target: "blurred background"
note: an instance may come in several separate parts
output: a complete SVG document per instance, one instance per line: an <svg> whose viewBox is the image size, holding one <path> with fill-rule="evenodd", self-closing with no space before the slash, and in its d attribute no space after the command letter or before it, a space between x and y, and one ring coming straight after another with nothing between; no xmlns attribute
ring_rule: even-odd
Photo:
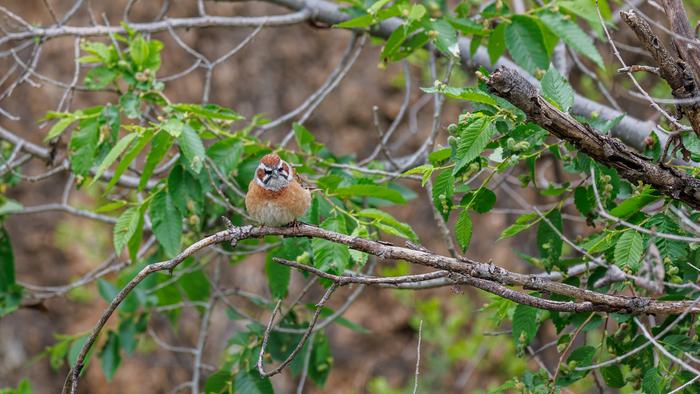
<svg viewBox="0 0 700 394"><path fill-rule="evenodd" d="M445 288L415 292L368 287L344 316L367 331L362 333L334 324L328 330L334 366L324 389L307 384L307 392L362 393L402 393L413 385L419 322L423 320L420 386L427 392L481 392L498 385L527 368L539 368L538 361L552 367L559 357L551 344L538 352L539 358L517 357L507 327L498 327L478 311L491 300L488 295L470 288ZM353 35L348 31L307 23L293 26L265 28L246 47L212 70L209 102L234 109L249 118L257 114L273 119L295 108L320 87L341 60ZM381 67L379 55L383 42L368 39L352 69L305 123L308 129L333 152L363 158L373 152L379 138L373 123L373 106L377 106L378 121L385 129L396 116L404 98L405 77L400 63ZM45 308L24 308L0 320L0 386L14 386L22 377L29 377L35 393L57 393L63 383L68 368L52 369L47 357L36 357L55 342L54 334L75 334L89 330L106 306L93 284L45 302ZM18 281L45 286L64 285L104 261L111 249L111 226L59 212L12 216L6 224L14 246ZM191 356L167 351L152 341L143 340L134 356L126 357L109 385L98 367L90 368L81 383L82 393L166 393L190 378ZM534 230L504 241L496 241L499 235L523 210L509 195L498 192L497 209L487 216L477 217L469 256L523 273L530 269L515 251L535 255ZM0 116L0 125L34 143L41 144L48 128L40 121L47 111L56 109L65 89L32 77L33 83L24 83L0 101L0 107L20 120ZM165 93L173 102L202 102L207 71L201 67L188 72L196 60L166 32L152 35L165 43L159 78L167 79ZM423 58L415 58L409 68L411 81L409 116L400 126L391 146L398 155L414 152L430 134L432 115L432 96L422 93L419 88L433 85ZM414 183L405 183L416 191L417 198L404 207L390 209L392 214L413 226L425 247L446 255L446 247L438 233L427 194ZM183 42L209 59L216 59L248 37L253 28L207 28L176 31ZM74 38L54 38L44 45L37 63L37 72L68 84L74 73ZM268 296L264 270L264 253L227 268L223 278L230 286ZM46 2L61 16L75 3L67 0L7 0L2 5L33 24L50 25L53 20ZM9 196L28 206L51 202L62 193L67 174L34 183L25 182L10 191ZM227 318L223 310L214 311L204 363L218 365L222 345L241 327ZM204 2L209 15L269 15L289 12L273 5L256 3ZM165 319L152 327L169 343L191 345L196 342L197 319L181 319L179 327L172 328ZM599 77L623 106L642 119L652 111L624 93L627 82L612 71ZM123 20L128 0L96 1L88 1L96 19L116 24ZM135 1L128 16L129 22L152 21L161 11L161 1ZM574 69L570 79L576 90L594 99L603 99L593 79ZM108 93L77 91L71 105L72 110L116 99ZM170 17L197 16L197 1L172 1L166 15ZM441 127L454 122L464 108L448 99ZM272 379L279 393L292 392L296 382L285 374ZM402 264L385 264L378 269L387 275L422 271ZM545 325L532 347L537 350L554 339L554 328ZM89 7L83 7L67 24L84 27L90 24ZM292 124L287 123L265 133L273 143L281 140ZM562 171L543 163L537 173L556 182ZM473 71L455 73L452 85L473 84ZM88 205L95 196L80 191L71 194L71 203ZM667 92L644 74L641 79L655 96L664 96ZM6 75L16 60L5 51L0 63L0 75ZM645 56L632 48L623 53L631 64L643 64ZM585 232L585 222L566 221L567 233ZM619 43L633 42L630 31L622 29L614 34ZM522 194L532 204L547 205L546 196ZM293 272L291 294L299 291L303 283L301 276ZM43 173L47 165L34 159L28 173ZM329 306L336 308L353 289L344 289ZM0 26L12 26L13 21L5 15L0 18ZM26 49L15 54L27 62L31 54ZM607 61L613 61L603 44L599 45ZM310 301L322 296L318 289L309 294ZM12 78L0 82L3 91ZM653 6L642 9L654 15Z"/></svg>

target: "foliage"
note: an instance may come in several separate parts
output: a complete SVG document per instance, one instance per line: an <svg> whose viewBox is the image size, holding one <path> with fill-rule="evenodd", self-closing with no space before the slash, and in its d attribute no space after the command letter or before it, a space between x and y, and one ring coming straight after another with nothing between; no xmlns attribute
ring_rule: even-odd
<svg viewBox="0 0 700 394"><path fill-rule="evenodd" d="M588 158L578 147L548 137L548 131L529 121L520 109L490 93L483 81L490 73L482 67L473 86L463 87L436 80L422 91L457 101L469 107L447 126L448 142L430 148L426 160L394 174L387 161L373 160L361 167L354 157L333 154L301 123L292 127L296 148L275 148L254 132L268 121L260 115L247 119L234 110L213 104L175 103L166 96L164 83L157 79L163 44L124 25L126 34L114 34L114 42L83 41L79 62L91 65L83 83L90 90L114 89L118 97L99 106L45 115L51 124L44 142L67 141L69 166L79 188L99 195L89 213L105 215L113 222L112 244L117 256L127 255L131 263L113 277L97 279L98 294L109 303L144 266L175 257L189 245L221 227L221 215L237 225L250 222L243 210L244 196L261 156L274 151L294 165L301 178L318 189L302 221L331 231L373 240L389 238L420 244L416 230L387 212L386 207L409 204L419 195L402 181L414 177L427 189L438 219L448 224L461 254L468 252L479 237L477 226L485 214L494 212L504 194L496 189L520 186L550 203L545 211L522 207L527 211L507 224L498 242L530 233L535 240L534 256L518 253L532 268L559 275L566 284L598 292L621 292L655 296L656 289L643 283L659 284L666 300L692 300L697 279L700 251L687 223L697 221L698 213L644 185L631 183L613 170ZM489 392L560 392L564 387L591 385L594 378L588 367L625 354L647 342L640 328L625 313L554 312L493 296L482 310L460 297L402 300L415 309L412 329L423 319L430 369L422 385L437 387L440 368L466 363L472 356L498 348L518 356L506 365L511 378ZM449 10L447 2L355 1L345 10L352 18L336 26L340 28L369 29L393 17L401 22L381 47L383 65L405 59L424 67L426 48L433 48L444 57L439 68L449 70L465 48L459 46L459 37L471 38L473 53L483 44L492 65L507 53L521 68L541 81L542 96L561 111L570 112L574 102L574 88L552 63L553 52L560 42L605 73L602 56L580 23L596 24L587 0L551 2L518 15L500 0L481 8L466 1ZM222 268L214 254L204 254L181 263L171 274L149 277L130 294L118 309L118 321L101 335L87 358L100 366L107 380L114 378L124 358L144 349L150 321L163 312L175 328L185 307L194 307L205 320L218 290L208 267ZM265 265L269 297L238 293L259 311L270 311L289 296L291 268L274 263L274 257L295 261L335 275L361 271L371 262L367 254L325 239L287 239L273 236L220 247L231 266L262 250L268 254ZM237 305L227 303L227 316L246 328L230 336L216 371L208 374L204 384L207 393L273 393L273 384L256 369L266 327ZM647 348L599 370L604 382L612 388L639 389L646 393L664 392L690 379L679 365ZM277 331L272 330L263 359L267 363L284 361L310 323L316 307L301 304L282 312ZM326 330L315 331L289 367L292 377L305 376L323 389L334 364ZM10 234L3 228L0 234L0 317L19 308L27 291L17 282ZM692 317L668 316L651 330L654 336L671 326L657 339L676 356L700 354ZM542 369L529 369L526 362L544 329L556 332L556 348L563 360L554 377ZM74 365L88 334L55 335L56 343L43 352L53 369ZM621 119L578 118L605 134ZM570 218L589 225L574 239L566 238ZM23 207L4 195L1 216L8 217ZM334 321L365 336L367 329L338 315ZM548 160L565 172L554 180L541 169ZM482 334L486 330L508 329L509 341ZM380 378L371 385L372 392L395 392ZM532 293L531 297L572 302L572 297ZM604 281L615 266L623 275L622 280ZM13 393L30 392L29 384L23 381ZM568 270L583 264L591 265L575 275ZM336 315L324 306L322 318ZM604 17L609 18L606 2L601 0ZM152 235L157 248L146 248ZM693 154L692 137L684 138ZM461 307L470 312L451 313Z"/></svg>

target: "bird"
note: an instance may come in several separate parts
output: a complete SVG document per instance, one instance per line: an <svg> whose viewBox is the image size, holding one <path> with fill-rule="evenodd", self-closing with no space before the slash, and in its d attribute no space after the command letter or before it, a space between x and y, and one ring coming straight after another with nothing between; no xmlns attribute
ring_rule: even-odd
<svg viewBox="0 0 700 394"><path fill-rule="evenodd" d="M305 214L311 203L311 193L298 182L295 176L293 167L283 160L276 154L272 153L263 156L249 185L245 200L246 208L252 219L261 225L277 227L296 224L298 218Z"/></svg>

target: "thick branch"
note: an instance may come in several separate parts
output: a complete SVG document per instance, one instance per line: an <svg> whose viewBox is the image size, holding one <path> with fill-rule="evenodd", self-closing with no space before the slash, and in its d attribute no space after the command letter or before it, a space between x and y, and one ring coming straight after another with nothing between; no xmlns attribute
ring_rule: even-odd
<svg viewBox="0 0 700 394"><path fill-rule="evenodd" d="M696 86L700 84L700 51L698 47L698 41L692 28L687 13L681 0L663 0L665 10L672 30L675 35L671 37L675 45L679 55L688 65L691 70L695 80Z"/></svg>
<svg viewBox="0 0 700 394"><path fill-rule="evenodd" d="M692 100L697 96L698 88L690 65L667 50L665 46L652 30L650 25L634 10L620 12L620 15L625 22L635 33L642 44L658 64L660 76L667 81L671 88L674 98L682 100L690 99L691 103L679 104L677 106L680 113L686 115L696 134L700 135L700 105ZM685 49L687 43L681 43Z"/></svg>
<svg viewBox="0 0 700 394"><path fill-rule="evenodd" d="M601 134L589 126L581 123L568 114L561 112L539 95L537 89L514 70L506 68L500 68L492 74L487 84L492 92L504 98L525 112L530 120L544 128L559 138L571 143L598 162L616 169L622 177L634 183L641 181L653 186L668 196L686 203L696 209L700 209L700 180L676 169L654 161L635 152L615 138Z"/></svg>

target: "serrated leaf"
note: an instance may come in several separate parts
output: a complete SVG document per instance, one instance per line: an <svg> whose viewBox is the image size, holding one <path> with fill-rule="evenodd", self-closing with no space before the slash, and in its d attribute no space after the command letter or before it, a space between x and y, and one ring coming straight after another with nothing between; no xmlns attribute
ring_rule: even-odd
<svg viewBox="0 0 700 394"><path fill-rule="evenodd" d="M190 168L195 174L199 174L202 168L206 155L203 143L197 131L188 124L184 124L182 133L178 138L179 145L182 153L186 160Z"/></svg>
<svg viewBox="0 0 700 394"><path fill-rule="evenodd" d="M115 332L109 331L107 342L106 342L100 353L101 366L107 380L107 381L111 381L115 373L121 362L119 342L119 337Z"/></svg>
<svg viewBox="0 0 700 394"><path fill-rule="evenodd" d="M152 221L153 233L158 241L161 245L167 257L171 258L177 255L180 250L180 246L182 230L182 216L180 212L176 207L169 193L165 190L161 190L153 196L150 207L150 214Z"/></svg>
<svg viewBox="0 0 700 394"><path fill-rule="evenodd" d="M657 246L662 257L668 257L675 261L686 258L688 255L688 243L680 241L659 237L654 237L654 243ZM645 227L652 229L660 233L680 235L685 235L676 221L664 214L658 214L653 216L646 222Z"/></svg>
<svg viewBox="0 0 700 394"><path fill-rule="evenodd" d="M350 248L349 251L351 257L355 264L359 267L364 267L369 257L367 253L356 250ZM358 224L350 235L354 237L365 238L365 239L369 238L369 232L366 226L362 224Z"/></svg>
<svg viewBox="0 0 700 394"><path fill-rule="evenodd" d="M79 127L72 133L69 145L70 152L69 157L72 171L78 175L87 175L95 161L99 137L99 126L97 118L81 120Z"/></svg>
<svg viewBox="0 0 700 394"><path fill-rule="evenodd" d="M394 203L401 204L405 203L406 201L402 194L398 191L381 185L363 184L358 184L345 187L342 187L335 190L335 194L342 198L359 197L372 197L386 200Z"/></svg>
<svg viewBox="0 0 700 394"><path fill-rule="evenodd" d="M171 117L160 125L161 129L165 131L173 137L178 138L182 134L185 124L180 120L176 117Z"/></svg>
<svg viewBox="0 0 700 394"><path fill-rule="evenodd" d="M610 210L610 214L611 214L617 217L625 219L637 212L641 211L642 208L660 199L661 197L658 192L647 186L638 194L624 200L617 206Z"/></svg>
<svg viewBox="0 0 700 394"><path fill-rule="evenodd" d="M479 157L488 144L495 131L491 118L483 117L479 117L459 130L460 136L456 157L457 161L452 172L453 175L457 174L459 171L476 158Z"/></svg>
<svg viewBox="0 0 700 394"><path fill-rule="evenodd" d="M460 56L460 51L457 39L457 34L453 26L449 22L442 18L434 20L430 25L433 31L437 33L434 42L437 49L443 53L456 58Z"/></svg>
<svg viewBox="0 0 700 394"><path fill-rule="evenodd" d="M144 64L148 58L149 54L149 46L148 44L141 35L139 35L131 41L129 47L129 52L133 61L136 65L140 66Z"/></svg>
<svg viewBox="0 0 700 394"><path fill-rule="evenodd" d="M145 187L150 179L156 167L163 159L174 142L174 140L167 132L158 132L152 140L151 149L147 156L139 183L138 190L142 191Z"/></svg>
<svg viewBox="0 0 700 394"><path fill-rule="evenodd" d="M238 394L274 394L273 387L269 379L261 376L255 368L248 371L241 371L236 374L235 381L235 388L234 392Z"/></svg>
<svg viewBox="0 0 700 394"><path fill-rule="evenodd" d="M435 178L432 189L432 196L433 202L439 213L441 213L446 220L448 217L453 205L454 183L455 181L453 173L448 169L440 172Z"/></svg>
<svg viewBox="0 0 700 394"><path fill-rule="evenodd" d="M116 160L124 151L138 135L137 133L131 133L120 139L105 157L97 169L94 177L91 183L91 185L95 183L104 173Z"/></svg>
<svg viewBox="0 0 700 394"><path fill-rule="evenodd" d="M349 265L351 261L350 253L346 245L339 244L326 240L318 238L311 239L311 245L314 256L314 265L321 270L328 272L333 272L337 274L342 274ZM327 230L343 233L345 233L346 229L344 220L340 217L328 217L320 226Z"/></svg>
<svg viewBox="0 0 700 394"><path fill-rule="evenodd" d="M125 153L123 158L119 162L110 181L105 189L105 193L109 192L113 186L117 183L122 174L125 172L128 167L136 158L145 147L153 138L153 131L147 131L144 135L140 136L136 143Z"/></svg>
<svg viewBox="0 0 700 394"><path fill-rule="evenodd" d="M461 203L468 209L472 209L479 213L486 213L492 209L496 202L496 194L486 187L482 187L473 192L465 193Z"/></svg>
<svg viewBox="0 0 700 394"><path fill-rule="evenodd" d="M616 388L621 388L626 385L624 377L618 365L613 365L601 368L601 373L606 383L609 387Z"/></svg>
<svg viewBox="0 0 700 394"><path fill-rule="evenodd" d="M122 214L118 219L113 230L113 241L116 253L119 254L124 248L131 237L135 232L137 228L140 215L139 214L139 207L134 206L129 208L125 211Z"/></svg>
<svg viewBox="0 0 700 394"><path fill-rule="evenodd" d="M396 219L390 214L384 211L372 208L366 208L356 214L357 217L369 218L374 220L378 223L381 223L396 230L395 234L405 238L407 238L415 242L419 239L416 234L411 227L411 226Z"/></svg>
<svg viewBox="0 0 700 394"><path fill-rule="evenodd" d="M543 40L542 34L538 25L531 17L519 15L512 16L512 23L507 26L505 30L505 44L514 61L530 73L534 74L537 69L546 70L549 64L549 58Z"/></svg>
<svg viewBox="0 0 700 394"><path fill-rule="evenodd" d="M521 348L527 346L532 340L537 332L539 325L537 318L538 311L536 308L521 304L518 304L515 309L513 316L512 335L517 346Z"/></svg>
<svg viewBox="0 0 700 394"><path fill-rule="evenodd" d="M503 54L506 48L506 38L505 34L507 23L500 23L496 28L491 31L488 42L487 47L490 61L492 66L495 65L498 60Z"/></svg>
<svg viewBox="0 0 700 394"><path fill-rule="evenodd" d="M207 150L207 156L222 170L223 174L228 175L235 169L242 160L244 147L242 142L236 138L230 138L218 141L210 146Z"/></svg>
<svg viewBox="0 0 700 394"><path fill-rule="evenodd" d="M573 89L566 79L551 64L541 81L541 87L543 96L552 101L564 112L568 112L573 105L574 97L574 93Z"/></svg>
<svg viewBox="0 0 700 394"><path fill-rule="evenodd" d="M371 26L375 23L375 16L367 14L369 15L363 15L340 23L335 25L335 27L342 28L348 28L346 29L355 28L363 28Z"/></svg>
<svg viewBox="0 0 700 394"><path fill-rule="evenodd" d="M472 235L473 226L472 221L470 217L468 209L463 209L458 216L455 225L455 237L462 251L462 252L466 252L469 246Z"/></svg>
<svg viewBox="0 0 700 394"><path fill-rule="evenodd" d="M273 261L273 254L269 253L266 261L265 270L271 295L275 299L282 299L286 297L291 276L291 271L290 267Z"/></svg>
<svg viewBox="0 0 700 394"><path fill-rule="evenodd" d="M594 44L592 39L573 21L564 19L562 15L547 12L539 15L540 19L547 27L564 41L570 47L595 62L598 67L605 68L602 58Z"/></svg>
<svg viewBox="0 0 700 394"><path fill-rule="evenodd" d="M649 368L644 374L642 382L642 392L645 394L661 394L666 392L664 389L662 378L657 368Z"/></svg>
<svg viewBox="0 0 700 394"><path fill-rule="evenodd" d="M643 238L639 233L633 230L627 230L619 238L615 246L614 253L615 263L618 267L623 268L628 265L635 273L639 267L639 262L644 251Z"/></svg>

